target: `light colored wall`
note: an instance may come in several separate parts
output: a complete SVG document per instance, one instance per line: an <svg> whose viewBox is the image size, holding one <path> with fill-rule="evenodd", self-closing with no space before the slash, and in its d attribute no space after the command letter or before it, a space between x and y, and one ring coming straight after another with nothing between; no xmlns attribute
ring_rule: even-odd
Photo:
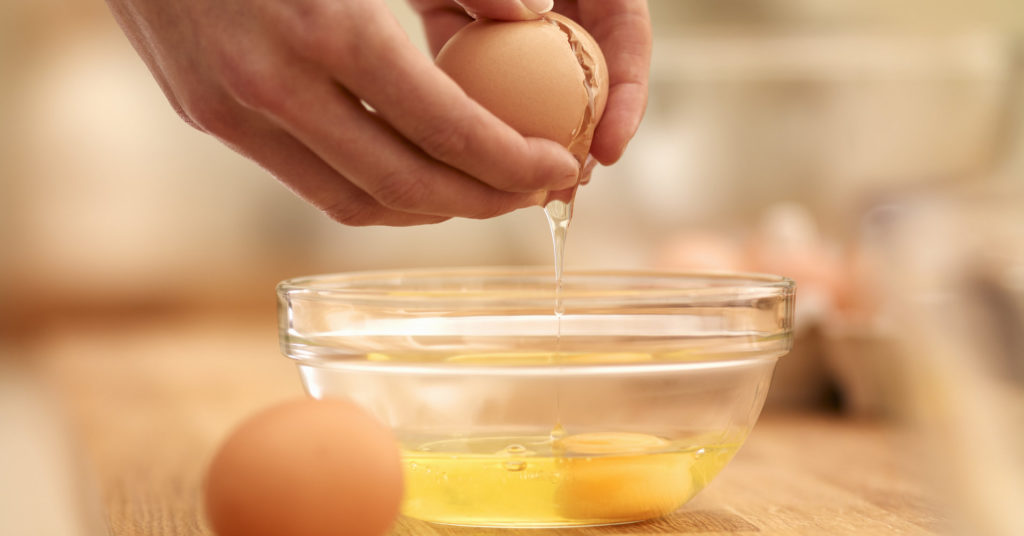
<svg viewBox="0 0 1024 536"><path fill-rule="evenodd" d="M922 182L969 180L987 173L1006 155L1001 138L1008 109L1021 105L1012 99L1013 49L1020 35L990 24L920 28L882 10L886 32L865 31L865 7L823 9L818 2L754 3L733 2L713 7L694 2L652 0L656 40L650 108L640 132L620 165L596 171L593 182L581 191L568 248L569 267L645 267L654 265L678 233L705 228L743 234L757 226L764 212L779 202L801 202L826 233L840 238L863 207L887 191ZM204 293L229 297L264 291L278 278L310 272L430 265L550 263L550 246L541 210L532 209L490 221L457 221L418 229L346 228L332 223L287 192L259 168L180 122L101 4L80 0L6 1L0 43L0 108L3 112L2 267L7 292L75 295L99 301ZM387 0L416 43L424 42L418 22L402 0Z"/></svg>

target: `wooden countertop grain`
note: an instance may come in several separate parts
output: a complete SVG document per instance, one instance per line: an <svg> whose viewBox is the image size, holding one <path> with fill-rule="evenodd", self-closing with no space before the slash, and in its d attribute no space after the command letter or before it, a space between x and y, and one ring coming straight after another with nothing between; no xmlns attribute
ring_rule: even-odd
<svg viewBox="0 0 1024 536"><path fill-rule="evenodd" d="M98 493L111 535L183 536L212 535L201 515L200 496L203 469L220 441L245 416L275 401L303 395L295 366L278 353L276 326L211 318L184 319L48 330L22 351L31 353L33 368L65 410L89 486ZM695 499L665 519L610 527L565 529L475 529L439 526L400 517L391 533L395 536L678 535L802 535L879 534L924 535L941 533L945 521L918 464L907 450L903 431L879 422L820 415L780 415L764 415L744 447L719 477Z"/></svg>

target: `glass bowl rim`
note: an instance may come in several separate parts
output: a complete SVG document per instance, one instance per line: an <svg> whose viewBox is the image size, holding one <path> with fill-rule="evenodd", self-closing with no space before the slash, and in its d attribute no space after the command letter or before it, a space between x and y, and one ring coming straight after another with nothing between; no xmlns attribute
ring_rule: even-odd
<svg viewBox="0 0 1024 536"><path fill-rule="evenodd" d="M418 290L414 295L395 292L404 289L416 290L415 286L405 284L417 281L468 279L482 281L517 277L525 279L550 278L550 288L538 285L537 289L549 296L556 286L552 267L522 266L495 266L490 267L428 268L372 270L318 274L289 278L278 283L276 290L280 297L334 301L353 299L384 304L414 300L418 302L452 302L452 291ZM585 295L573 294L572 289L563 289L563 296L578 301L622 300L626 302L686 298L688 302L714 301L741 296L773 297L784 298L795 293L796 285L792 279L783 276L759 273L712 271L674 271L619 269L566 270L562 281L571 282L577 278L610 278L623 283L630 281L657 280L680 283L705 281L721 283L717 285L660 286L647 289L632 289L623 284L603 289L588 289ZM508 290L492 290L461 291L455 301L472 303L500 301L504 303L536 300L541 296L534 294L514 294Z"/></svg>

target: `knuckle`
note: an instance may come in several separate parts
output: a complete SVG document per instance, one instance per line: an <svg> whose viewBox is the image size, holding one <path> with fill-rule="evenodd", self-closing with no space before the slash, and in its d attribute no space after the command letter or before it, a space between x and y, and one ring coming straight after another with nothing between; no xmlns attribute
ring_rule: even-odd
<svg viewBox="0 0 1024 536"><path fill-rule="evenodd" d="M332 50L340 37L337 28L332 29L330 24L325 22L331 18L324 16L313 16L305 12L296 17L295 28L288 32L290 42L295 49L297 53L307 58L320 58Z"/></svg>
<svg viewBox="0 0 1024 536"><path fill-rule="evenodd" d="M225 84L232 96L245 106L252 109L276 114L284 111L284 106L287 102L287 96L281 85L274 81L275 77L262 75L254 70L243 67L230 70L226 74Z"/></svg>
<svg viewBox="0 0 1024 536"><path fill-rule="evenodd" d="M474 214L470 216L473 219L477 219L481 220L494 218L511 212L518 208L516 205L510 202L496 202L491 204L486 204L480 207Z"/></svg>
<svg viewBox="0 0 1024 536"><path fill-rule="evenodd" d="M194 114L190 114L183 105L177 105L174 109L179 118L189 126L201 132L210 133L208 129L202 125L200 121L194 117Z"/></svg>
<svg viewBox="0 0 1024 536"><path fill-rule="evenodd" d="M203 131L199 124L190 116L185 107L180 101L174 98L170 98L169 101L175 114L188 125L200 131Z"/></svg>
<svg viewBox="0 0 1024 536"><path fill-rule="evenodd" d="M267 58L251 54L247 55L222 47L220 52L214 54L217 70L224 88L230 96L243 105L254 110L272 113L281 113L288 101L286 88L281 82L281 73L275 71Z"/></svg>
<svg viewBox="0 0 1024 536"><path fill-rule="evenodd" d="M220 138L230 138L234 131L235 122L229 106L222 99L204 94L192 94L183 99L180 107L179 114L186 123L201 131Z"/></svg>
<svg viewBox="0 0 1024 536"><path fill-rule="evenodd" d="M444 162L450 162L461 155L465 154L469 145L468 134L457 119L449 118L443 120L427 121L413 137L419 146L431 156Z"/></svg>
<svg viewBox="0 0 1024 536"><path fill-rule="evenodd" d="M373 225L379 223L381 215L379 206L367 199L346 199L329 205L322 210L333 220L344 225L356 227Z"/></svg>
<svg viewBox="0 0 1024 536"><path fill-rule="evenodd" d="M328 60L333 64L346 61L356 55L351 53L339 53L339 48L352 48L364 43L363 37L373 34L368 30L375 25L368 23L368 17L372 15L366 2L351 1L347 2L299 1L286 4L289 10L284 19L284 29L287 40L298 54L309 59Z"/></svg>
<svg viewBox="0 0 1024 536"><path fill-rule="evenodd" d="M427 197L428 189L422 177L417 174L399 170L389 172L382 176L370 193L373 198L386 207L403 211L412 211L422 207Z"/></svg>

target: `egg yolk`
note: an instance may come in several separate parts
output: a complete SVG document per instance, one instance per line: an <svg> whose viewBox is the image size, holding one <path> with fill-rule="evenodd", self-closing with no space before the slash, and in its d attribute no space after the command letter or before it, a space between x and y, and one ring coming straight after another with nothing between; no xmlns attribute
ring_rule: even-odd
<svg viewBox="0 0 1024 536"><path fill-rule="evenodd" d="M556 452L564 449L566 456L558 458L566 478L556 495L556 501L563 515L570 518L593 519L636 519L666 515L692 496L692 478L689 472L694 463L693 454L676 452L657 452L671 447L669 441L652 435L633 433L587 433L565 437L555 443Z"/></svg>

